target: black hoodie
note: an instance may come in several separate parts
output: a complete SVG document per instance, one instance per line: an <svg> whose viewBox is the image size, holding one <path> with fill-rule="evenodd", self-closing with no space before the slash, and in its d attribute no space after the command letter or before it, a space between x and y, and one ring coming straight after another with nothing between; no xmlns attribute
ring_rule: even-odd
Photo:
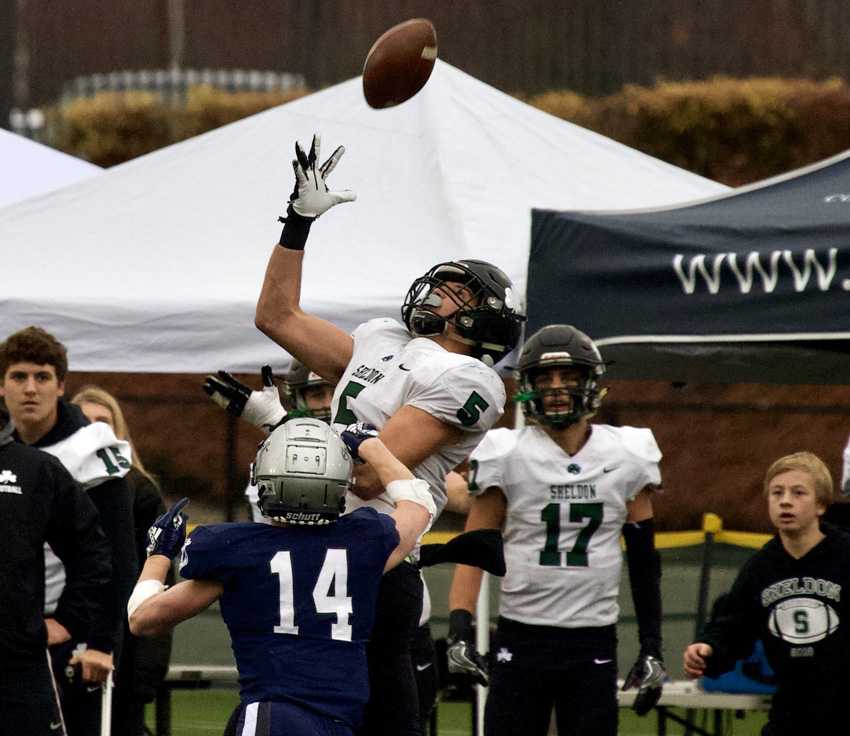
<svg viewBox="0 0 850 736"><path fill-rule="evenodd" d="M706 626L701 640L713 647L714 653L707 663L707 676L715 676L732 668L736 659L748 657L757 639L763 640L767 659L776 675L777 688L770 714L771 734L830 733L835 724L843 722L846 712L845 698L850 688L850 534L823 522L821 528L825 537L802 558L796 559L786 552L778 536L773 538L746 563L739 573L722 610Z"/></svg>
<svg viewBox="0 0 850 736"><path fill-rule="evenodd" d="M110 585L111 567L108 543L97 521L97 512L92 502L56 458L45 452L14 442L10 425L0 430L0 537L3 541L0 557L0 667L12 669L18 663L25 666L36 659L43 662L46 640L43 610L44 592L44 543L48 542L65 565L70 595L61 621L77 641L89 641L92 617L102 618L101 591Z"/></svg>

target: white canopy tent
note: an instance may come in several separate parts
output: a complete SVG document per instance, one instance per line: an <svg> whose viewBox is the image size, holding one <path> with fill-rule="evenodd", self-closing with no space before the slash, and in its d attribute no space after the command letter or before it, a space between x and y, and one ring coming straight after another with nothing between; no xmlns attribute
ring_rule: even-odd
<svg viewBox="0 0 850 736"><path fill-rule="evenodd" d="M30 140L22 136L0 129L0 208L70 185L88 178L100 172L100 167Z"/></svg>
<svg viewBox="0 0 850 736"><path fill-rule="evenodd" d="M0 337L32 323L46 327L69 345L75 370L163 372L203 372L224 367L243 372L286 362L283 352L253 327L253 312L268 256L280 233L276 217L283 213L292 185L291 159L296 138L306 145L314 131L322 132L323 158L341 143L348 150L330 180L331 187L355 189L359 200L333 209L314 225L308 246L301 304L346 329L374 316L396 316L409 283L436 262L468 257L486 259L502 267L524 291L530 236L531 208L607 209L660 206L715 194L725 188L534 109L440 61L427 86L411 102L380 112L366 107L358 78L137 159L47 196L0 209L0 243L4 252L24 255L5 259L0 302Z"/></svg>

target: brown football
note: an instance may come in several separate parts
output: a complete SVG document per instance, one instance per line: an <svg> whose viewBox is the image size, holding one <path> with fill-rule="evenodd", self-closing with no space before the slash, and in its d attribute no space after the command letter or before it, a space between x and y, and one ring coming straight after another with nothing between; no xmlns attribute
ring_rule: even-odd
<svg viewBox="0 0 850 736"><path fill-rule="evenodd" d="M437 53L437 36L433 25L428 19L418 18L406 21L387 30L373 45L366 58L363 71L363 90L366 101L372 108L381 109L397 105L411 98L426 84L433 69Z"/></svg>

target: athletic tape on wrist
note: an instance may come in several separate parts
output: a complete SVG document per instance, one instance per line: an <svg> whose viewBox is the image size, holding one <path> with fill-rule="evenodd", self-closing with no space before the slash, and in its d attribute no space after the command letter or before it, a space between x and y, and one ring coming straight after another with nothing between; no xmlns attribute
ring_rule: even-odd
<svg viewBox="0 0 850 736"><path fill-rule="evenodd" d="M436 516L437 511L435 502L429 490L429 487L426 481L414 478L409 480L396 480L389 483L386 487L386 495L395 505L400 501L410 501L418 504L426 508L431 515L432 519Z"/></svg>
<svg viewBox="0 0 850 736"><path fill-rule="evenodd" d="M153 579L149 579L137 583L127 603L127 608L128 620L140 605L150 598L164 591L168 587L161 582Z"/></svg>

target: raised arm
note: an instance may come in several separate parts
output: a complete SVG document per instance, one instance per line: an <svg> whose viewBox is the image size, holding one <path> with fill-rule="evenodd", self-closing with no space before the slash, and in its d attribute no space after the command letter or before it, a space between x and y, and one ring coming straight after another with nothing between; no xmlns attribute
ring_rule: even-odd
<svg viewBox="0 0 850 736"><path fill-rule="evenodd" d="M255 316L255 324L261 331L327 381L335 383L339 380L352 355L353 343L351 336L330 322L304 312L300 306L301 275L304 252L290 249L283 245L275 247L268 264Z"/></svg>
<svg viewBox="0 0 850 736"><path fill-rule="evenodd" d="M288 204L284 227L280 240L279 247L275 247L268 264L255 315L255 324L261 331L323 378L334 383L338 381L352 354L353 344L351 337L331 323L302 311L300 305L302 268L305 244L312 224L318 217L336 204L354 200L356 195L349 191L330 192L325 181L336 166L345 150L340 146L322 166L317 166L320 144L320 137L315 134L309 154L305 154L298 143L295 144L296 158L293 162L296 183L294 192Z"/></svg>
<svg viewBox="0 0 850 736"><path fill-rule="evenodd" d="M401 541L387 561L385 571L399 564L414 548L422 534L428 529L436 513L436 507L426 482L415 478L409 468L391 453L377 435L377 431L369 425L355 424L347 428L342 434L342 438L354 457L361 459L371 466L390 499L395 503L396 509L391 515L395 522Z"/></svg>

